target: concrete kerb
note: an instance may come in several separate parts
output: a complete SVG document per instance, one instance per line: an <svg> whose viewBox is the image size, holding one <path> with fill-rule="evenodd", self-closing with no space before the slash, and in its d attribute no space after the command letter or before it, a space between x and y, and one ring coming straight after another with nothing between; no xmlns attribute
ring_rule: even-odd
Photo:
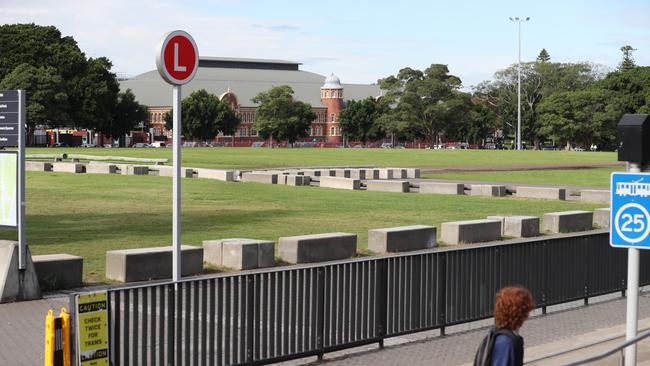
<svg viewBox="0 0 650 366"><path fill-rule="evenodd" d="M203 241L204 255L204 262L211 265L220 266L241 270L270 267L275 266L275 242L264 240L241 238L228 238L230 239L212 240Z"/></svg>
<svg viewBox="0 0 650 366"><path fill-rule="evenodd" d="M543 199L558 200L566 200L566 189L562 188L548 187L538 187L516 186L516 197L523 198Z"/></svg>
<svg viewBox="0 0 650 366"><path fill-rule="evenodd" d="M83 267L83 257L66 254L52 254L50 255L43 255L33 256L32 258L40 286L42 291L49 291L82 287Z"/></svg>
<svg viewBox="0 0 650 366"><path fill-rule="evenodd" d="M436 245L436 227L423 225L414 225L412 226L407 226L375 229L368 230L368 249L377 253L390 253L410 251L434 248Z"/></svg>
<svg viewBox="0 0 650 366"><path fill-rule="evenodd" d="M171 246L162 247L144 248L116 250L106 252L106 278L112 280L123 282L129 282L171 278L172 274L172 250ZM182 276L188 276L200 274L203 268L203 248L183 245L181 248L181 272Z"/></svg>
<svg viewBox="0 0 650 366"><path fill-rule="evenodd" d="M337 232L333 233L329 233L284 237L279 238L278 243L278 255L284 261L291 264L320 262L351 258L356 254L357 242L357 236L354 234Z"/></svg>
<svg viewBox="0 0 650 366"><path fill-rule="evenodd" d="M593 221L593 212L574 210L576 211L553 212L544 214L543 219L543 230L552 233L557 233L592 230Z"/></svg>
<svg viewBox="0 0 650 366"><path fill-rule="evenodd" d="M48 162L36 161L25 161L25 170L28 171L47 172L52 171L52 163Z"/></svg>
<svg viewBox="0 0 650 366"><path fill-rule="evenodd" d="M83 173L84 171L84 165L80 163L57 162L56 162L52 164L52 172L74 173Z"/></svg>
<svg viewBox="0 0 650 366"><path fill-rule="evenodd" d="M488 216L487 219L492 220L498 220L502 222L501 231L502 236L508 237L519 238L534 237L539 235L540 231L540 221L538 217L532 216Z"/></svg>
<svg viewBox="0 0 650 366"><path fill-rule="evenodd" d="M342 178L336 177L320 176L320 187L326 188L330 188L352 190L360 190L360 180L356 179Z"/></svg>
<svg viewBox="0 0 650 366"><path fill-rule="evenodd" d="M464 195L464 184L462 183L431 182L419 182L419 193L443 194L456 195Z"/></svg>
<svg viewBox="0 0 650 366"><path fill-rule="evenodd" d="M502 197L506 195L506 185L493 185L475 184L471 185L470 195L475 196L483 196Z"/></svg>
<svg viewBox="0 0 650 366"><path fill-rule="evenodd" d="M32 300L41 298L41 292L37 276L30 252L28 246L26 256L26 270L18 270L18 257L19 253L18 242L12 241L0 240L0 303L19 301Z"/></svg>
<svg viewBox="0 0 650 366"><path fill-rule="evenodd" d="M278 180L278 174L256 173L242 173L242 182L250 182L270 184L277 184Z"/></svg>
<svg viewBox="0 0 650 366"><path fill-rule="evenodd" d="M595 227L602 228L609 228L610 226L610 215L611 209L609 208L598 208L594 210L593 217L593 224Z"/></svg>
<svg viewBox="0 0 650 366"><path fill-rule="evenodd" d="M464 243L472 243L492 241L501 239L501 220L496 220L481 219L479 220L473 220L450 222L441 223L441 239L444 244L451 245L456 245Z"/></svg>
<svg viewBox="0 0 650 366"><path fill-rule="evenodd" d="M86 165L86 173L89 174L116 174L117 172L117 167L115 164L99 163L94 163L92 162Z"/></svg>
<svg viewBox="0 0 650 366"><path fill-rule="evenodd" d="M584 202L599 203L610 203L611 195L609 190L580 190L580 200Z"/></svg>
<svg viewBox="0 0 650 366"><path fill-rule="evenodd" d="M197 177L200 179L212 179L224 181L231 181L231 182L235 180L235 171L231 170L214 169L202 168L193 169L197 172Z"/></svg>
<svg viewBox="0 0 650 366"><path fill-rule="evenodd" d="M401 193L409 192L410 188L409 181L393 180L367 180L365 183L368 191L400 192Z"/></svg>
<svg viewBox="0 0 650 366"><path fill-rule="evenodd" d="M154 165L152 166L148 166L148 174L154 176L173 177L173 173L174 167L172 166L166 166ZM181 167L181 177L188 178L194 178L194 168Z"/></svg>

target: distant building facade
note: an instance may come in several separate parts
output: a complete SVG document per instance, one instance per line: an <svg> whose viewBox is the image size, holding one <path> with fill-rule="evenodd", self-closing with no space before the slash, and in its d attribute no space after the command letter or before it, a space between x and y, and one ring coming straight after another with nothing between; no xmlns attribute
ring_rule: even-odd
<svg viewBox="0 0 650 366"><path fill-rule="evenodd" d="M257 105L250 100L259 93L268 90L273 86L288 85L294 89L294 99L310 104L317 118L312 122L307 140L337 144L342 142L339 115L344 106L344 100L354 100L380 96L379 85L353 84L341 84L339 78L333 74L327 77L318 74L299 70L300 63L280 60L202 57L199 61L199 68L194 79L182 87L183 98L196 90L205 89L227 103L241 117L241 124L233 136L218 136L217 140L227 141L240 146L248 146L254 142L261 141L254 127ZM149 106L149 128L155 139L163 139L172 135L165 127L164 116L171 108L171 87L162 80L157 71L154 70L120 82L121 90L131 89L139 103Z"/></svg>

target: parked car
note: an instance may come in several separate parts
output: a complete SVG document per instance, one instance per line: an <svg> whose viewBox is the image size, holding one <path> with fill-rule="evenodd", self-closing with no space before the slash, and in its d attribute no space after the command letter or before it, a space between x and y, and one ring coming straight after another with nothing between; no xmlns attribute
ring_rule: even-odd
<svg viewBox="0 0 650 366"><path fill-rule="evenodd" d="M164 142L153 142L151 145L151 147L158 148L162 148L166 147L166 143Z"/></svg>
<svg viewBox="0 0 650 366"><path fill-rule="evenodd" d="M581 152L586 151L581 147L574 147L573 150L579 152Z"/></svg>
<svg viewBox="0 0 650 366"><path fill-rule="evenodd" d="M542 150L551 151L555 150L556 149L554 145L543 145L541 146Z"/></svg>
<svg viewBox="0 0 650 366"><path fill-rule="evenodd" d="M146 143L136 143L136 144L132 146L135 148L147 148L152 147L148 144Z"/></svg>
<svg viewBox="0 0 650 366"><path fill-rule="evenodd" d="M66 143L62 142L59 142L54 144L50 147L59 148L68 147L70 146Z"/></svg>
<svg viewBox="0 0 650 366"><path fill-rule="evenodd" d="M84 143L80 146L83 148L92 148L97 147L95 146L97 145L88 143Z"/></svg>
<svg viewBox="0 0 650 366"><path fill-rule="evenodd" d="M381 148L392 148L393 146L393 144L391 143L383 143L381 146Z"/></svg>

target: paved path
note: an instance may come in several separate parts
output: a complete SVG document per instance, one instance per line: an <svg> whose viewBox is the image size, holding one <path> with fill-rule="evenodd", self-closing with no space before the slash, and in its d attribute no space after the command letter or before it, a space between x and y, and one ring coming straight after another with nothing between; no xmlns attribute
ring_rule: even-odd
<svg viewBox="0 0 650 366"><path fill-rule="evenodd" d="M492 321L491 319L447 328L447 336L440 337L438 331L424 332L386 340L386 347L379 351L376 346L369 346L327 354L324 361L316 364L331 365L370 365L374 366L391 365L454 365L465 364L471 361L476 348ZM597 339L611 333L608 328L613 327L622 332L625 315L625 301L618 293L591 300L591 305L584 307L581 302L577 302L550 307L548 315L542 315L537 310L520 331L525 338L528 359L572 347L576 344L576 340ZM37 365L43 363L44 334L44 318L49 308L57 310L68 305L68 297L62 296L27 302L0 305L0 365ZM643 292L640 298L639 318L648 320L640 326L650 327L650 292ZM283 363L287 365L315 364L315 357ZM650 359L650 352L641 353L642 358ZM554 360L535 364L558 364ZM616 342L609 342L606 346L611 346ZM580 358L579 353L570 356ZM590 337L584 335L595 334Z"/></svg>

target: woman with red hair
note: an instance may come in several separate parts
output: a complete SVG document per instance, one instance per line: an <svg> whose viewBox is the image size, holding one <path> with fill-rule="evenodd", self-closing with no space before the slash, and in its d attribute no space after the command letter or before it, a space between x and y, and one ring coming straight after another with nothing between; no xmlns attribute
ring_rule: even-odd
<svg viewBox="0 0 650 366"><path fill-rule="evenodd" d="M528 317L529 313L533 310L535 306L533 298L529 290L523 287L505 287L498 292L496 296L494 316L495 320L496 335L493 347L490 353L490 365L495 366L518 366L523 365L524 349L524 345L523 338L519 335L518 331Z"/></svg>

